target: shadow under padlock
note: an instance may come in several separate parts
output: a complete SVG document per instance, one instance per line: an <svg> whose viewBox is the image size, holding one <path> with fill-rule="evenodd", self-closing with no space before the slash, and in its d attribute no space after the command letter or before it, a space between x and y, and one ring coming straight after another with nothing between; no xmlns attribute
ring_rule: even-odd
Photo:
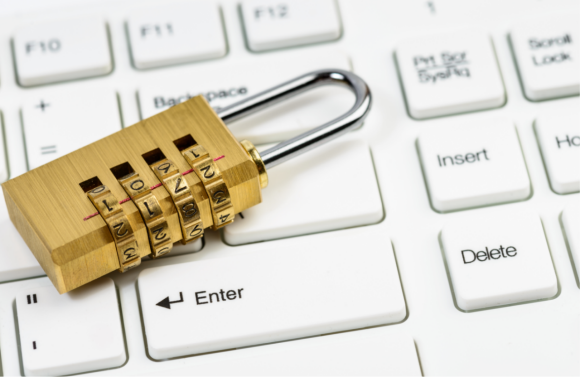
<svg viewBox="0 0 580 377"><path fill-rule="evenodd" d="M64 293L117 269L123 271L137 267L144 256L160 257L170 252L174 242L188 243L200 238L208 227L218 229L233 222L235 215L261 202L261 190L269 185L267 170L323 144L360 126L372 106L370 92L365 82L353 73L336 69L314 71L284 83L232 105L214 112L202 96L196 97L18 177L3 184L8 209L12 221L58 291ZM351 90L355 97L354 105L346 112L332 120L259 153L250 141L238 143L226 125L288 100L297 95L329 84L341 85Z"/></svg>

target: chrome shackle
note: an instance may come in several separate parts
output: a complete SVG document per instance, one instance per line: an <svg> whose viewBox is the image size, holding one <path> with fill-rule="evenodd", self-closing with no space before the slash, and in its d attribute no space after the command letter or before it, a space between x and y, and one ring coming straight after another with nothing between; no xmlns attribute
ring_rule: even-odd
<svg viewBox="0 0 580 377"><path fill-rule="evenodd" d="M355 94L355 102L351 108L342 115L324 124L278 144L260 153L264 166L268 169L326 143L360 126L369 112L372 101L370 90L365 81L355 74L351 72L338 69L324 69L308 73L278 85L226 107L216 111L226 125L314 88L329 84L345 86Z"/></svg>

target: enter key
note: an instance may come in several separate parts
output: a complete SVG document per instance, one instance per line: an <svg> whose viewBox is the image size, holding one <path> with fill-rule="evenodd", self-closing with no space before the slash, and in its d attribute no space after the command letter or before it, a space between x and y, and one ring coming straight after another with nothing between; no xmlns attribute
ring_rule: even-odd
<svg viewBox="0 0 580 377"><path fill-rule="evenodd" d="M337 232L332 238L316 235L237 247L237 255L147 269L142 272L137 280L149 355L156 360L281 341L404 321L407 313L391 242L377 227L366 227Z"/></svg>

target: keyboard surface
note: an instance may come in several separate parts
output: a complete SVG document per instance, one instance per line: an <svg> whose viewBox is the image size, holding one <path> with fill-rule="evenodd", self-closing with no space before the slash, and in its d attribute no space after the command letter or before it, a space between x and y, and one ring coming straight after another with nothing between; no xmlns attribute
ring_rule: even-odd
<svg viewBox="0 0 580 377"><path fill-rule="evenodd" d="M139 268L122 274L115 272L73 292L58 295L8 217L3 199L0 211L0 375L227 375L580 375L580 42L580 1L383 1L315 0L86 1L81 4L66 0L16 2L0 0L0 182L8 180L201 93L217 109L306 72L323 68L351 69L370 85L374 106L361 129L272 169L262 204L238 215L235 222L219 232L207 232L202 241L175 247L167 257L144 261ZM321 87L229 126L237 139L249 139L261 150L342 114L353 102L352 94L340 87Z"/></svg>

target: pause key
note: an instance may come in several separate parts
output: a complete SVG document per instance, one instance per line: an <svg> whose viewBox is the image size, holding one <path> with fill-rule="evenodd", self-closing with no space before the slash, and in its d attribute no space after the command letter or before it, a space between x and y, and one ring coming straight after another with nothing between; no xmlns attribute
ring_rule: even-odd
<svg viewBox="0 0 580 377"><path fill-rule="evenodd" d="M27 295L27 303L29 304L33 303L36 304L37 302L37 296L38 295L34 294L32 296L32 303L31 300L31 295Z"/></svg>

